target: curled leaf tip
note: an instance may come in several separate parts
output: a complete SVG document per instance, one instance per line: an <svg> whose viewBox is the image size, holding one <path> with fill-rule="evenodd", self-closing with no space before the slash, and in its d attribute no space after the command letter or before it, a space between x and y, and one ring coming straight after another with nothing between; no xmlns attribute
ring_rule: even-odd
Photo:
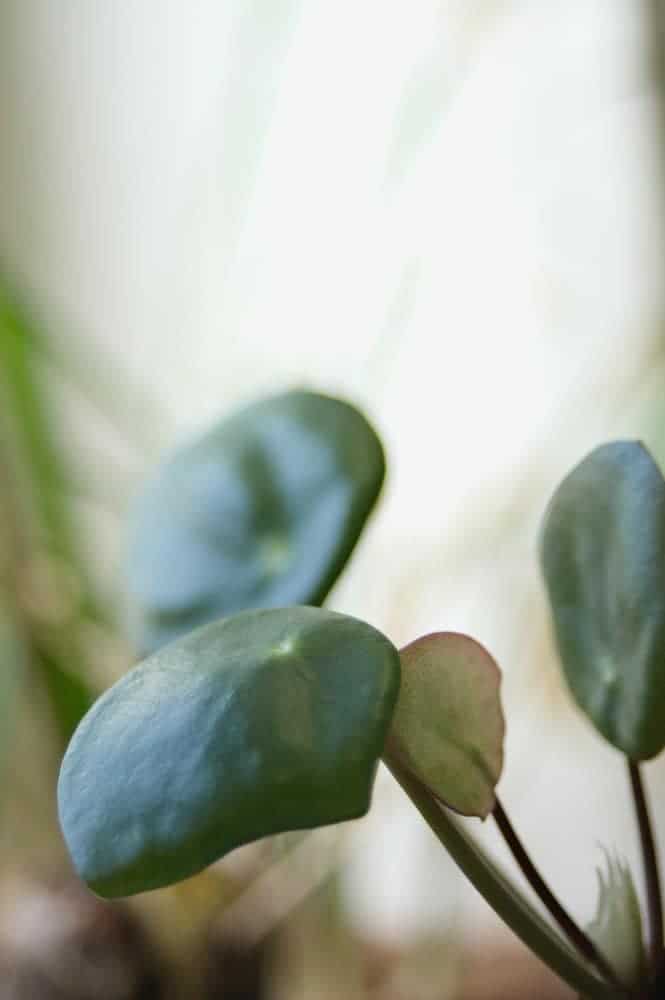
<svg viewBox="0 0 665 1000"><path fill-rule="evenodd" d="M653 695L665 687L665 480L651 455L639 441L616 441L598 447L576 466L555 491L545 514L540 543L541 564L551 606L555 636L566 680L575 700L602 735L633 760L650 759L665 747L665 701Z"/></svg>
<svg viewBox="0 0 665 1000"><path fill-rule="evenodd" d="M628 865L615 854L603 848L604 864L597 867L598 891L595 917L586 930L599 949L611 962L622 982L629 986L637 985L641 980L645 970L645 958L640 907Z"/></svg>

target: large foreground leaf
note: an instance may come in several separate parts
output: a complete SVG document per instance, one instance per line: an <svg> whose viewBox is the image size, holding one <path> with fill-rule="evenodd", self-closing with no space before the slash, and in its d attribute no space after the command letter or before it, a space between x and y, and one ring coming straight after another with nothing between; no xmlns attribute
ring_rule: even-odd
<svg viewBox="0 0 665 1000"><path fill-rule="evenodd" d="M614 442L597 448L570 473L555 493L546 514L542 538L542 564L553 613L556 638L567 680L577 702L608 741L635 760L652 758L665 746L665 579L665 481L648 451L638 442Z"/></svg>
<svg viewBox="0 0 665 1000"><path fill-rule="evenodd" d="M465 635L449 632L426 635L401 650L402 684L390 734L391 752L397 754L410 771L441 800L460 813L485 818L494 806L496 785L501 774L503 759L504 720L499 697L500 672L493 658L479 643Z"/></svg>
<svg viewBox="0 0 665 1000"><path fill-rule="evenodd" d="M82 721L64 758L58 788L61 823L74 864L82 877L102 896L120 896L160 887L193 874L237 846L274 833L328 824L363 815L369 805L375 772L397 696L400 669L398 652L382 634L356 619L311 607L248 612L205 626L148 658L104 694Z"/></svg>
<svg viewBox="0 0 665 1000"><path fill-rule="evenodd" d="M143 652L150 652L191 629L219 617L252 608L321 603L347 561L379 493L384 475L384 459L380 441L363 416L347 403L311 392L292 391L248 406L178 452L163 466L139 503L134 519L129 560L129 586L138 611L134 641Z"/></svg>

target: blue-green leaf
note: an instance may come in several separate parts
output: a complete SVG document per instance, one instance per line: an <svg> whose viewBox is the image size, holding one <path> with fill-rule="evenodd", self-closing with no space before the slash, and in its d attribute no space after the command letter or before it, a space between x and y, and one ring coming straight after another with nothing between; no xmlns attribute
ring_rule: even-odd
<svg viewBox="0 0 665 1000"><path fill-rule="evenodd" d="M639 442L621 441L598 447L577 466L559 486L546 512L541 545L542 566L553 613L555 633L567 681L577 702L608 741L635 760L652 758L665 747L665 701L661 696L665 688L665 481L648 451Z"/></svg>
<svg viewBox="0 0 665 1000"><path fill-rule="evenodd" d="M139 503L134 517L129 560L129 586L136 609L135 641L139 649L147 653L199 625L243 609L321 603L349 558L380 490L384 474L384 456L378 437L362 415L348 403L311 392L293 391L248 406L175 454L160 470Z"/></svg>
<svg viewBox="0 0 665 1000"><path fill-rule="evenodd" d="M97 893L112 897L157 888L192 875L237 846L274 833L319 826L358 817L368 809L377 762L382 752L399 685L399 655L387 638L363 622L324 610L303 607L247 612L205 626L152 655L107 691L80 723L64 758L58 788L60 820L76 869Z"/></svg>

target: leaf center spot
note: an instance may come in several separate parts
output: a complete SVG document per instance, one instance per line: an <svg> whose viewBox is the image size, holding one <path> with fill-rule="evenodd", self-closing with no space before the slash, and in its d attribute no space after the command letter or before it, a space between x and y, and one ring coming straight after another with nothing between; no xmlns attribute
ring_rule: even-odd
<svg viewBox="0 0 665 1000"><path fill-rule="evenodd" d="M295 649L295 642L293 638L289 637L285 637L276 644L273 649L274 655L279 656L287 656L293 653Z"/></svg>
<svg viewBox="0 0 665 1000"><path fill-rule="evenodd" d="M612 656L608 655L599 657L598 664L600 679L603 685L607 687L613 687L617 682L617 677L615 665Z"/></svg>
<svg viewBox="0 0 665 1000"><path fill-rule="evenodd" d="M285 570L288 566L291 559L291 547L288 539L281 535L273 534L264 537L261 543L261 560L267 574L272 576L277 575Z"/></svg>

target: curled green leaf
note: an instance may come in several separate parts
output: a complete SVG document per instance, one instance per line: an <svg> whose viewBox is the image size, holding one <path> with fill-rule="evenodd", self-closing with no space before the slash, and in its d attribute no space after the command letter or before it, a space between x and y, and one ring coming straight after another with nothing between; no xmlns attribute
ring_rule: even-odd
<svg viewBox="0 0 665 1000"><path fill-rule="evenodd" d="M485 818L494 806L496 785L502 771L505 724L500 702L500 671L493 658L479 643L467 636L451 632L442 632L422 637L401 650L402 683L390 735L391 752L396 753L416 777L442 801L461 814Z"/></svg>
<svg viewBox="0 0 665 1000"><path fill-rule="evenodd" d="M640 907L629 868L627 864L605 851L605 870L598 868L598 896L595 917L587 928L588 934L601 951L611 962L621 981L628 986L636 986L641 980L646 968Z"/></svg>
<svg viewBox="0 0 665 1000"><path fill-rule="evenodd" d="M618 441L598 447L568 474L555 493L546 512L541 541L541 561L552 610L556 638L566 679L578 704L608 741L635 760L652 758L665 747L665 701L656 695L665 689L665 481L649 452L637 441Z"/></svg>
<svg viewBox="0 0 665 1000"><path fill-rule="evenodd" d="M384 457L379 438L361 413L346 402L308 391L291 391L259 402L242 409L178 452L163 465L139 502L133 519L128 570L129 589L136 610L135 642L146 653L208 621L246 609L322 603L349 558L380 491L384 475Z"/></svg>
<svg viewBox="0 0 665 1000"><path fill-rule="evenodd" d="M247 612L207 625L154 653L107 691L82 720L64 757L57 789L62 830L76 869L95 892L108 897L127 895L167 885L196 873L237 846L274 833L319 826L358 817L366 812L399 686L399 654L387 638L362 621L320 609L301 607Z"/></svg>
<svg viewBox="0 0 665 1000"><path fill-rule="evenodd" d="M28 653L18 629L7 610L0 604L0 779L4 778L6 763L10 753L14 723L18 699L24 678Z"/></svg>

